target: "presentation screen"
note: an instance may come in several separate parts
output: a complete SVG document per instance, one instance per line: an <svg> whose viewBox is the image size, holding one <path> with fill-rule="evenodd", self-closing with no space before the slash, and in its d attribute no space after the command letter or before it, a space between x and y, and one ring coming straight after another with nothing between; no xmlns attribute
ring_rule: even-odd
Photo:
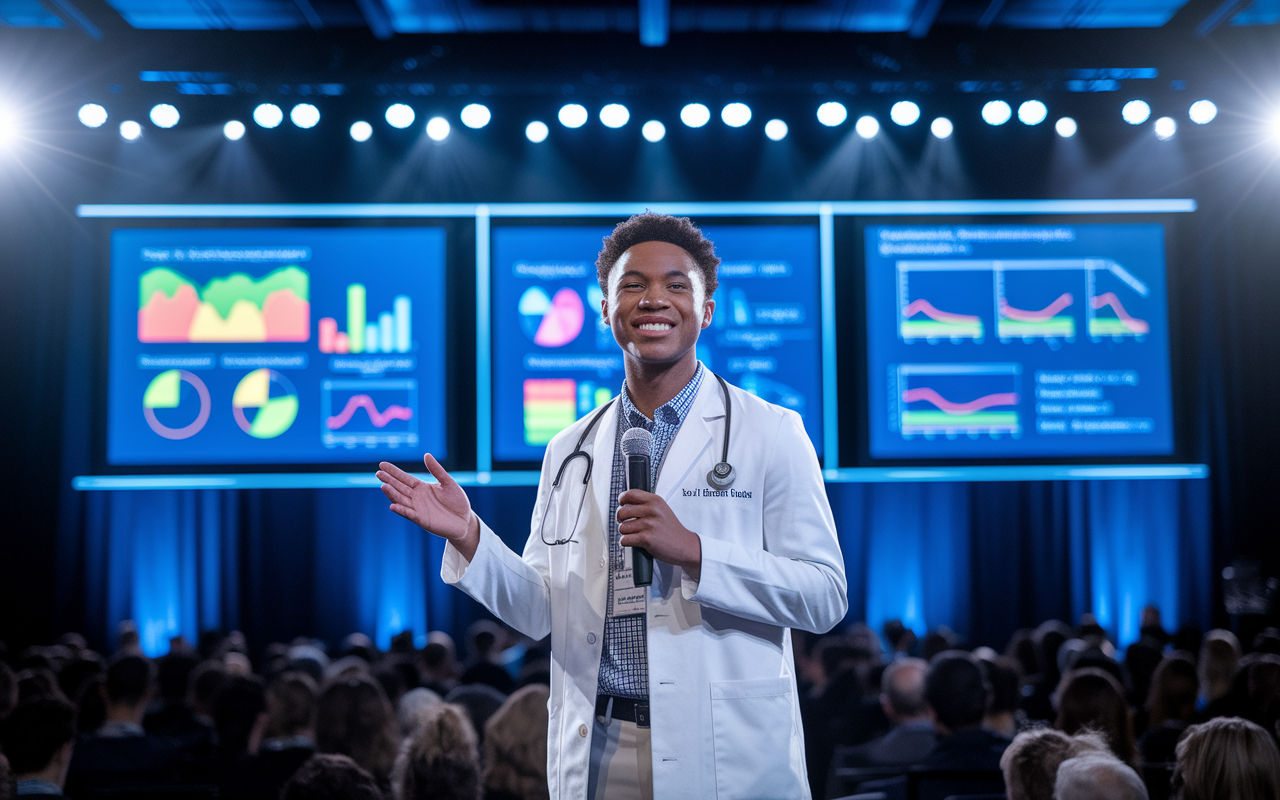
<svg viewBox="0 0 1280 800"><path fill-rule="evenodd" d="M445 231L440 228L296 228L119 229L112 232L106 463L116 465L302 465L415 459L425 449L445 458Z"/></svg>
<svg viewBox="0 0 1280 800"><path fill-rule="evenodd" d="M869 452L876 459L1017 458L1166 455L1174 453L1164 226L1156 223L875 225L865 227Z"/></svg>
<svg viewBox="0 0 1280 800"><path fill-rule="evenodd" d="M495 226L492 251L493 457L504 462L539 462L551 437L619 393L624 379L622 354L600 312L603 295L597 280L596 257L613 225ZM702 363L728 381L768 401L799 412L816 450L822 452L821 318L818 229L816 224L708 224L701 227L721 259L712 325L698 338L697 353Z"/></svg>

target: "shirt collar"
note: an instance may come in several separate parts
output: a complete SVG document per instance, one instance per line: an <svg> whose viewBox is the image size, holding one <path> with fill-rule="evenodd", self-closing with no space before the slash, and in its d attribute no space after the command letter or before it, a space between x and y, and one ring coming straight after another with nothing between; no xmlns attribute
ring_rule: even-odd
<svg viewBox="0 0 1280 800"><path fill-rule="evenodd" d="M624 380L623 388L621 392L621 409L628 427L643 427L648 429L657 421L673 426L680 426L690 411L704 374L703 365L698 360L695 374L682 390L668 402L656 409L652 420L645 416L632 402Z"/></svg>

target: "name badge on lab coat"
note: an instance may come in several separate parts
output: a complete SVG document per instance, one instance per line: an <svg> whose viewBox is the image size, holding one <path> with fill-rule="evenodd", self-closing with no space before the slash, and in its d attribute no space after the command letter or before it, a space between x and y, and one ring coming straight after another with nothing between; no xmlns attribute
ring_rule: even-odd
<svg viewBox="0 0 1280 800"><path fill-rule="evenodd" d="M645 614L647 610L647 599L648 587L635 587L632 568L613 570L613 586L612 603L608 613L610 617L617 617L641 614ZM624 563L630 563L630 548L625 548L624 553Z"/></svg>

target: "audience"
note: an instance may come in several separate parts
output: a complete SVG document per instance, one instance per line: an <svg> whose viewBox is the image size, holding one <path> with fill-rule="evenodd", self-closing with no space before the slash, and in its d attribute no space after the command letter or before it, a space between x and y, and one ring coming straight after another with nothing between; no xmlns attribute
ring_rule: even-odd
<svg viewBox="0 0 1280 800"><path fill-rule="evenodd" d="M396 759L391 781L394 800L480 800L481 787L479 757L476 734L464 710L446 702L425 709L412 735L406 738Z"/></svg>
<svg viewBox="0 0 1280 800"><path fill-rule="evenodd" d="M1280 754L1271 735L1256 724L1237 718L1218 718L1189 728L1176 747L1177 763L1173 779L1175 795L1180 800L1278 800L1280 796Z"/></svg>
<svg viewBox="0 0 1280 800"><path fill-rule="evenodd" d="M1233 680L1238 671L1242 653L1240 643L1234 634L1227 630L1218 629L1207 632L1201 646L1198 664L1200 687L1199 709L1202 720L1235 712L1231 707L1230 696Z"/></svg>
<svg viewBox="0 0 1280 800"><path fill-rule="evenodd" d="M7 758L0 751L0 800L10 800L14 796L15 790L13 783L11 770Z"/></svg>
<svg viewBox="0 0 1280 800"><path fill-rule="evenodd" d="M991 694L991 689L977 660L969 652L949 650L940 653L930 662L925 681L925 699L933 712L935 730L939 738L932 752L922 763L931 770L1000 770L1000 757L1011 740L982 727Z"/></svg>
<svg viewBox="0 0 1280 800"><path fill-rule="evenodd" d="M1053 796L1053 800L1148 800L1148 792L1144 783L1135 770L1110 754L1090 753L1063 761L1058 769Z"/></svg>
<svg viewBox="0 0 1280 800"><path fill-rule="evenodd" d="M1175 759L1175 746L1188 725L1194 720L1199 689L1199 683L1195 663L1185 654L1175 653L1160 662L1151 679L1150 692L1146 705L1147 727L1138 744L1143 763L1152 764L1172 763Z"/></svg>
<svg viewBox="0 0 1280 800"><path fill-rule="evenodd" d="M535 684L517 690L489 720L485 727L482 779L485 800L548 800L549 794L546 771L549 687Z"/></svg>
<svg viewBox="0 0 1280 800"><path fill-rule="evenodd" d="M337 753L351 757L357 765L369 772L383 789L390 787L390 775L401 741L396 716L380 685L367 675L349 674L331 681L321 689L317 703L316 738L319 751L323 753Z"/></svg>
<svg viewBox="0 0 1280 800"><path fill-rule="evenodd" d="M1115 756L1125 763L1135 767L1139 763L1134 738L1131 712L1125 700L1124 692L1114 677L1101 669L1089 667L1070 671L1064 675L1057 696L1059 710L1055 727L1071 736L1085 729L1099 732L1104 736Z"/></svg>
<svg viewBox="0 0 1280 800"><path fill-rule="evenodd" d="M349 757L337 754L314 755L294 774L281 791L280 800L385 800L383 793L372 775L360 767Z"/></svg>
<svg viewBox="0 0 1280 800"><path fill-rule="evenodd" d="M41 795L62 797L73 753L75 736L74 707L64 699L52 697L36 697L18 704L0 723L0 747L6 756L12 779L16 782L16 795Z"/></svg>
<svg viewBox="0 0 1280 800"><path fill-rule="evenodd" d="M932 710L925 699L925 683L928 664L922 659L908 657L893 661L883 671L881 679L880 704L893 727L889 732L870 742L845 751L842 757L842 767L864 767L919 764L932 752L937 741Z"/></svg>
<svg viewBox="0 0 1280 800"><path fill-rule="evenodd" d="M1064 761L1092 753L1110 754L1106 740L1096 734L1086 732L1073 737L1052 728L1041 727L1019 733L1001 756L1000 765L1004 777L1007 800L1047 800L1053 797L1059 767Z"/></svg>

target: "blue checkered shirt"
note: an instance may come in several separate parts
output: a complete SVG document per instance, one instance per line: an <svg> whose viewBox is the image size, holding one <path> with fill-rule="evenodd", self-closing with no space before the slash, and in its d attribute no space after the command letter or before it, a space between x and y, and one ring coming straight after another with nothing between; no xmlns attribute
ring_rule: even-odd
<svg viewBox="0 0 1280 800"><path fill-rule="evenodd" d="M624 568L624 549L619 543L618 525L616 517L619 497L626 489L626 460L621 447L622 435L633 427L643 427L653 434L651 457L651 487L656 487L656 478L667 450L688 413L702 381L705 370L699 361L694 377L672 400L655 410L654 419L650 420L634 406L624 384L620 395L621 401L616 436L609 504L609 584L608 609L613 605L613 577L615 570ZM604 643L598 680L598 693L636 699L648 699L646 616L640 614L619 617L607 616L604 631Z"/></svg>

